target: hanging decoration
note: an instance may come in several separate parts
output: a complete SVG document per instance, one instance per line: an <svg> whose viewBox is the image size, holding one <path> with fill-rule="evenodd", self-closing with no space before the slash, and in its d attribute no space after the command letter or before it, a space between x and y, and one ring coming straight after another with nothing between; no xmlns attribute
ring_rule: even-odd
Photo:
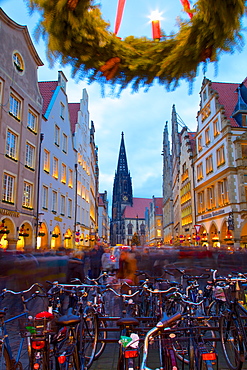
<svg viewBox="0 0 247 370"><path fill-rule="evenodd" d="M240 33L243 29L241 23L245 10L245 0L197 0L191 9L185 0L181 1L191 19L180 20L179 29L176 35L166 35L161 28L161 37L159 43L145 37L137 38L133 36L129 36L122 40L117 37L115 33L109 31L109 24L102 18L99 6L94 5L94 0L26 0L29 8L40 10L41 18L36 30L36 37L42 36L46 40L48 56L52 64L58 61L63 65L72 65L72 75L80 79L87 78L89 82L97 81L103 85L107 83L122 90L128 86L132 87L133 91L137 91L141 87L149 87L156 81L170 90L176 88L181 80L185 80L191 83L197 75L199 66L201 62L205 63L217 61L222 52L233 52L235 47L242 47L242 38Z"/></svg>
<svg viewBox="0 0 247 370"><path fill-rule="evenodd" d="M120 27L123 14L125 3L126 0L118 0L118 4L116 18L115 23L114 34L117 35Z"/></svg>
<svg viewBox="0 0 247 370"><path fill-rule="evenodd" d="M193 16L193 12L191 11L190 4L188 0L180 0L184 8L184 11L187 12L190 18L191 20Z"/></svg>

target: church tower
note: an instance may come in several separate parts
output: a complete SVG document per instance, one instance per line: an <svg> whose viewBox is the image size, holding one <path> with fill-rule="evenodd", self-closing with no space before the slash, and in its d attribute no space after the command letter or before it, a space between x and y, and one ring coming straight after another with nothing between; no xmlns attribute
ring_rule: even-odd
<svg viewBox="0 0 247 370"><path fill-rule="evenodd" d="M126 153L124 141L124 133L122 133L117 169L115 175L113 187L112 208L112 217L110 231L110 235L111 245L122 244L124 240L125 234L124 225L124 221L122 216L125 208L128 205L132 206L133 204L132 183L129 171L128 170L127 158Z"/></svg>

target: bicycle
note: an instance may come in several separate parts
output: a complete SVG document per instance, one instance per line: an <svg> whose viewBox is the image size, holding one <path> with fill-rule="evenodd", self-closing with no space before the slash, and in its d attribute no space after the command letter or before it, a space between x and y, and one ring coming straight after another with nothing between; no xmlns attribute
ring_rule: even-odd
<svg viewBox="0 0 247 370"><path fill-rule="evenodd" d="M181 315L182 314L178 313L169 318L165 313L161 320L157 323L155 327L149 330L145 337L144 341L143 350L143 356L141 365L140 370L151 370L147 365L148 360L149 348L150 344L154 342L155 338L158 337L158 348L160 367L155 370L173 370L178 369L177 364L174 347L172 345L172 339L174 335L173 331L169 330L171 325L172 327L177 321L181 319Z"/></svg>
<svg viewBox="0 0 247 370"><path fill-rule="evenodd" d="M239 290L239 283L246 283L247 279L243 274L241 278L233 278L229 279L229 285L224 288L224 291L226 299L226 304L227 308L221 315L219 324L220 336L221 343L224 356L226 361L228 365L230 370L240 370L242 367L246 357L247 343L247 337L245 327L245 321L247 317L247 311L243 304L244 302L239 300L240 291Z"/></svg>
<svg viewBox="0 0 247 370"><path fill-rule="evenodd" d="M37 288L43 291L41 285L37 283L31 285L31 287L26 290L17 292L8 289L4 289L0 295L0 299L2 300L9 294L16 296L20 295L23 306L23 312L10 318L6 319L7 309L6 307L0 310L0 367L9 370L18 369L22 369L22 365L21 361L25 358L27 354L30 361L31 355L31 345L30 338L21 337L19 342L17 346L16 357L12 348L11 341L7 326L10 324L13 326L16 321L22 318L27 318L29 314L26 306L27 302L37 296L37 294L32 295L31 299L25 300L24 298L24 294L31 292L33 288Z"/></svg>

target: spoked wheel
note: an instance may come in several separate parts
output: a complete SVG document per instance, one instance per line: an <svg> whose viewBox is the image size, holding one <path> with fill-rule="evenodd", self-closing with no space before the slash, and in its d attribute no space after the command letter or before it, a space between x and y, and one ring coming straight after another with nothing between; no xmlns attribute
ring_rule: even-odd
<svg viewBox="0 0 247 370"><path fill-rule="evenodd" d="M94 359L98 359L100 357L104 350L106 345L105 341L104 341L107 337L106 324L104 321L99 319L98 326L98 341L97 339L95 354Z"/></svg>
<svg viewBox="0 0 247 370"><path fill-rule="evenodd" d="M1 353L0 351L0 369L12 370L11 369L11 361L10 356L5 346L3 344L1 348L0 346Z"/></svg>
<svg viewBox="0 0 247 370"><path fill-rule="evenodd" d="M238 322L232 314L221 315L220 322L220 337L223 351L225 359L228 365L230 370L241 370L244 360L244 347L241 329Z"/></svg>
<svg viewBox="0 0 247 370"><path fill-rule="evenodd" d="M97 344L98 340L98 320L97 316L92 313L88 313L84 318L82 325L82 333L81 331L82 339L82 354L84 358L87 369L89 369L95 357Z"/></svg>

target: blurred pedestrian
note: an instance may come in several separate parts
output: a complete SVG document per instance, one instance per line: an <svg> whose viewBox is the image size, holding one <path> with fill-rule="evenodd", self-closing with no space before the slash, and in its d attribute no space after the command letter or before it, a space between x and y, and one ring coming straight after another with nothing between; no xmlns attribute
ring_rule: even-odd
<svg viewBox="0 0 247 370"><path fill-rule="evenodd" d="M111 255L110 250L111 249L107 248L103 251L105 252L102 254L101 260L102 268L101 266L102 270L102 271L109 272L111 271L113 267L113 263L111 261Z"/></svg>
<svg viewBox="0 0 247 370"><path fill-rule="evenodd" d="M68 269L67 280L69 284L73 279L77 278L82 282L86 281L85 280L84 265L84 253L79 251L76 251L73 256L71 256L68 260Z"/></svg>
<svg viewBox="0 0 247 370"><path fill-rule="evenodd" d="M90 268L89 277L92 279L96 279L99 277L101 270L102 264L101 262L102 252L99 248L99 244L95 244L93 248L90 252L89 254L90 262Z"/></svg>
<svg viewBox="0 0 247 370"><path fill-rule="evenodd" d="M117 277L120 279L123 279L130 284L131 284L135 285L137 281L136 270L137 272L137 264L136 259L134 253L132 253L126 250L122 250L120 255L119 264L119 269L117 273Z"/></svg>

